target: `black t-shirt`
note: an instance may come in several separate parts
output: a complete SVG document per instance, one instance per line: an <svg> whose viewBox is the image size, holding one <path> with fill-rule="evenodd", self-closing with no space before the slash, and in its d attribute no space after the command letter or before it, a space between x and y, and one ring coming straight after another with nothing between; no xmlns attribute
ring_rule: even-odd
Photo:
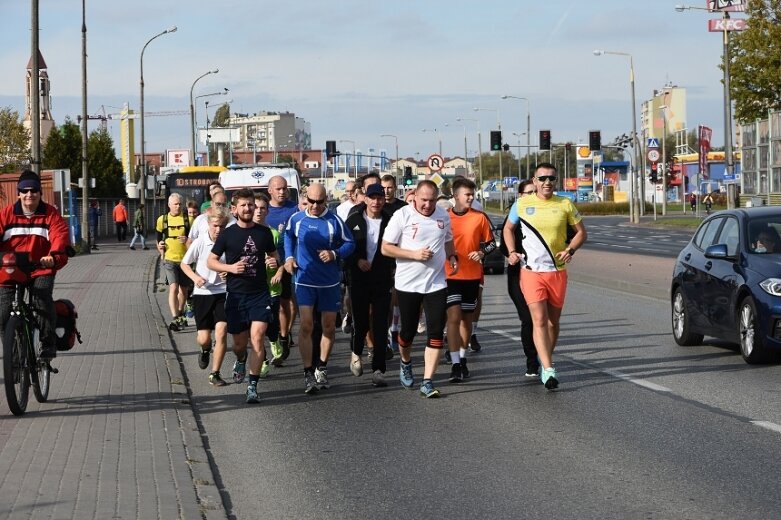
<svg viewBox="0 0 781 520"><path fill-rule="evenodd" d="M266 254L274 254L276 248L271 230L266 226L256 224L250 228L243 228L238 225L228 227L220 233L212 249L212 253L218 256L225 254L225 264L233 264L242 259L246 265L245 273L239 275L228 273L226 286L228 292L243 293L247 294L268 291L265 262Z"/></svg>

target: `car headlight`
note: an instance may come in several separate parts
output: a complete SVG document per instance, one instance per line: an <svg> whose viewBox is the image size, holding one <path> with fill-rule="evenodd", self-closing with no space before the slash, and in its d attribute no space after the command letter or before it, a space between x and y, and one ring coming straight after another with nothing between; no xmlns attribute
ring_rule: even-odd
<svg viewBox="0 0 781 520"><path fill-rule="evenodd" d="M777 296L781 296L781 279L777 278L768 278L759 283L759 286L766 292L771 295Z"/></svg>

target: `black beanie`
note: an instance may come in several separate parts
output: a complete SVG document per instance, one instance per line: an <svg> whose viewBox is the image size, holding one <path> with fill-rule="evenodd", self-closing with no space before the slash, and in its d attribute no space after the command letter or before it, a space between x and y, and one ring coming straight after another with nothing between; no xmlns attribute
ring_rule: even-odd
<svg viewBox="0 0 781 520"><path fill-rule="evenodd" d="M36 173L30 170L26 170L22 172L19 178L17 186L17 190L20 191L24 189L32 188L40 191L41 187L40 178Z"/></svg>

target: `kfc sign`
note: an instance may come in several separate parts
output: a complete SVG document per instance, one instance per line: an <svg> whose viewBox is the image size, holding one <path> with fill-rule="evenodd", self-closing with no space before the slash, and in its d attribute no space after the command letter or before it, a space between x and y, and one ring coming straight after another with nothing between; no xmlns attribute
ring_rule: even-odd
<svg viewBox="0 0 781 520"><path fill-rule="evenodd" d="M730 18L726 19L721 19L714 19L708 20L708 28L709 32L739 31L743 31L747 28L746 19L734 19Z"/></svg>

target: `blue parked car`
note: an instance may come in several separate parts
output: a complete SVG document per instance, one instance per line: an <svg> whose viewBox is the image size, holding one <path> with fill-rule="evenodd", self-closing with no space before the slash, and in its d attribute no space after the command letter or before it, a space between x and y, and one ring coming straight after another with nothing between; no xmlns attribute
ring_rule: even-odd
<svg viewBox="0 0 781 520"><path fill-rule="evenodd" d="M758 207L722 211L712 215L702 222L690 242L679 254L674 270L671 289L672 328L675 341L680 345L698 345L706 335L740 344L741 353L747 364L764 361L772 351L781 352L781 207Z"/></svg>

